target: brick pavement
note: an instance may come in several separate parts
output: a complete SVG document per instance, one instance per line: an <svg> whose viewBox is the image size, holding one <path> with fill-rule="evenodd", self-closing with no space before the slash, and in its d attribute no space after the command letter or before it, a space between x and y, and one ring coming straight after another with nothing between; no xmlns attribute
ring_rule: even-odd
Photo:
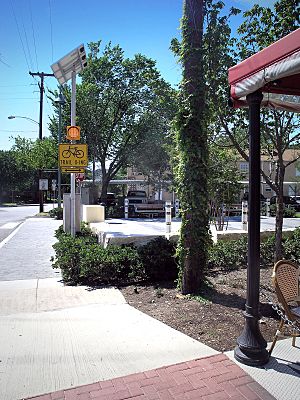
<svg viewBox="0 0 300 400"><path fill-rule="evenodd" d="M123 400L127 399L136 400L246 400L275 400L270 394L224 354L220 354L198 359L139 373L69 389L29 398L26 400Z"/></svg>

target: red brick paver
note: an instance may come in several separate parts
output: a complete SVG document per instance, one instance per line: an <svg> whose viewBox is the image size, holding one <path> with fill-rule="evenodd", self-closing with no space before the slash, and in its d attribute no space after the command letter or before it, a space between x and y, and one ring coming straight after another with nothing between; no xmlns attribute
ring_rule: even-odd
<svg viewBox="0 0 300 400"><path fill-rule="evenodd" d="M34 397L26 400L124 400L128 399L135 400L236 400L275 400L270 394L224 354L217 355L194 360L122 377L69 389Z"/></svg>

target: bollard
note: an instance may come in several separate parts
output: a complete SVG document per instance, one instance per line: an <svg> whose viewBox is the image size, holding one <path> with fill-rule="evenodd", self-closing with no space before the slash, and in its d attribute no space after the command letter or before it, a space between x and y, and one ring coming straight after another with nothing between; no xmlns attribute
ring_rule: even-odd
<svg viewBox="0 0 300 400"><path fill-rule="evenodd" d="M124 200L124 209L125 219L128 219L128 215L129 201L126 197Z"/></svg>
<svg viewBox="0 0 300 400"><path fill-rule="evenodd" d="M269 217L270 217L270 200L268 197L266 200L266 216Z"/></svg>
<svg viewBox="0 0 300 400"><path fill-rule="evenodd" d="M179 216L179 208L180 204L179 199L176 199L175 202L175 217L178 218Z"/></svg>
<svg viewBox="0 0 300 400"><path fill-rule="evenodd" d="M165 204L165 210L166 228L166 235L169 235L171 231L171 201L166 201Z"/></svg>
<svg viewBox="0 0 300 400"><path fill-rule="evenodd" d="M248 202L246 201L242 201L242 229L247 231L248 229Z"/></svg>

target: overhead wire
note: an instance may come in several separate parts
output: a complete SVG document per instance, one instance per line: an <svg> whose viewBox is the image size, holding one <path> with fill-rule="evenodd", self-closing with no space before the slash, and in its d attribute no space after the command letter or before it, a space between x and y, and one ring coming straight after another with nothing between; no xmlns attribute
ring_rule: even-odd
<svg viewBox="0 0 300 400"><path fill-rule="evenodd" d="M13 0L10 0L10 2L14 19L16 24L18 33L22 48L26 62L29 71L30 69L30 68L27 57L25 50L24 44L22 39L20 31L18 22L16 16L15 11L13 5Z"/></svg>
<svg viewBox="0 0 300 400"><path fill-rule="evenodd" d="M31 4L31 0L28 0L29 4L29 8L30 14L31 24L33 40L34 47L35 57L36 62L37 70L39 69L38 65L37 50L36 48L35 33L33 21L32 10Z"/></svg>
<svg viewBox="0 0 300 400"><path fill-rule="evenodd" d="M50 30L51 47L51 59L53 63L53 53L54 55L53 46L53 35L52 18L51 1L52 0L48 0L49 4L49 14Z"/></svg>
<svg viewBox="0 0 300 400"><path fill-rule="evenodd" d="M24 20L23 15L21 10L21 17L22 25L24 33L25 41L27 49L29 59L31 68L32 70L34 67L33 62L29 45L27 34L27 32L25 28Z"/></svg>

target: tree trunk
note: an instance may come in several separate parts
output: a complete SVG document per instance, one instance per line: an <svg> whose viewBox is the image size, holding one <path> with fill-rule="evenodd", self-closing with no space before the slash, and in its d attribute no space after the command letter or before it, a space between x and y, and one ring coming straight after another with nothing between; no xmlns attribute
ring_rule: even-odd
<svg viewBox="0 0 300 400"><path fill-rule="evenodd" d="M181 289L183 294L198 292L203 281L203 277L207 262L208 222L207 164L208 158L207 134L204 121L205 95L204 89L202 40L203 34L203 14L204 0L184 0L184 16L182 24L182 47L181 51L183 63L183 92L184 100L181 111L177 117L178 142L180 161L177 174L178 190L182 213L182 224L178 250L180 267Z"/></svg>

